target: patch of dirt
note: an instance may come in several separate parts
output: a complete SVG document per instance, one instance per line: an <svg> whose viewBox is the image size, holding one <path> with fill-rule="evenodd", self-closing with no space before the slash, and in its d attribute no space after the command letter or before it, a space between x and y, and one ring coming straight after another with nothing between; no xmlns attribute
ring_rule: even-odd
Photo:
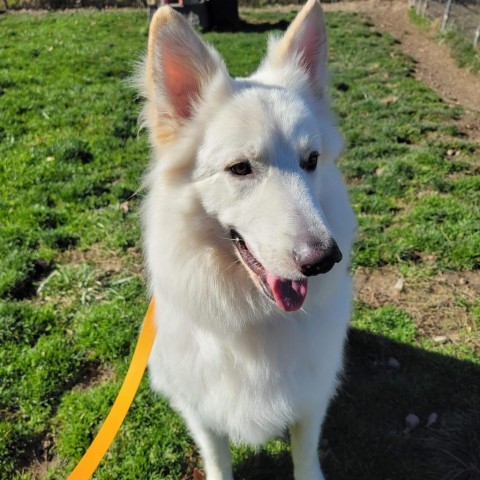
<svg viewBox="0 0 480 480"><path fill-rule="evenodd" d="M45 286L49 281L51 276L59 273L53 269L50 276L46 276L35 288L34 294L29 300L34 304L40 304L53 301L60 305L65 306L69 305L74 301L80 300L84 303L92 300L100 301L105 298L106 290L103 285L113 276L118 274L143 277L146 283L141 249L134 247L128 248L123 256L118 251L106 248L103 244L95 244L87 250L70 249L61 253L56 259L56 266L78 266L85 264L95 267L95 281L87 285L77 285L75 289L70 290L61 295L55 294L51 295L47 292Z"/></svg>
<svg viewBox="0 0 480 480"><path fill-rule="evenodd" d="M438 43L411 23L408 17L408 2L395 0L357 0L324 4L323 8L327 11L334 11L355 12L368 15L376 28L391 35L399 41L404 52L416 60L415 77L429 86L449 103L460 105L471 112L475 112L475 130L478 135L479 125L478 127L480 108L480 77L464 69L458 67L450 55L448 47Z"/></svg>
<svg viewBox="0 0 480 480"><path fill-rule="evenodd" d="M125 256L119 256L117 251L108 249L101 244L97 244L84 251L74 249L63 252L58 259L58 263L62 264L64 263L78 265L84 263L94 265L107 274L111 274L118 273L127 269L133 273L137 274L141 274L143 270L142 257L140 249L134 247L128 248Z"/></svg>
<svg viewBox="0 0 480 480"><path fill-rule="evenodd" d="M473 315L468 310L468 305L474 304L480 297L480 273L468 271L456 272L445 272L432 277L420 276L405 277L393 267L383 267L375 270L363 268L355 270L354 279L357 299L376 308L387 304L395 305L409 313L418 325L420 335L435 338L443 336L452 341L456 340L458 331L465 329L470 332L475 332L477 328Z"/></svg>
<svg viewBox="0 0 480 480"><path fill-rule="evenodd" d="M457 125L462 133L466 138L480 143L480 114L477 112L469 111L467 110L463 116L457 121Z"/></svg>
<svg viewBox="0 0 480 480"><path fill-rule="evenodd" d="M54 441L53 434L47 433L43 438L37 448L31 451L31 458L25 459L27 462L27 467L22 469L25 474L26 472L31 480L39 480L45 477L49 470L59 464L58 459L54 456L53 451Z"/></svg>
<svg viewBox="0 0 480 480"><path fill-rule="evenodd" d="M115 374L114 368L100 364L91 362L83 366L80 373L80 377L75 386L75 390L85 391L91 388L96 385L103 383L113 378Z"/></svg>

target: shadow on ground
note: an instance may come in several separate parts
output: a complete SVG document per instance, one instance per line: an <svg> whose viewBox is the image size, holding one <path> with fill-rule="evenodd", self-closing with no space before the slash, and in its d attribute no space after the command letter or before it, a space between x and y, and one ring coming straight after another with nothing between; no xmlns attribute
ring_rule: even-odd
<svg viewBox="0 0 480 480"><path fill-rule="evenodd" d="M480 367L472 363L459 361L448 356L432 353L361 331L352 329L349 336L345 380L329 411L319 452L327 480L480 480ZM236 467L236 478L254 480L293 480L290 456L284 453L275 456L261 451ZM412 412L421 420L418 426L408 433L405 429L405 417ZM428 427L427 422L432 413L438 414L438 420Z"/></svg>
<svg viewBox="0 0 480 480"><path fill-rule="evenodd" d="M262 33L275 30L279 31L285 31L291 22L285 20L281 20L274 23L269 22L253 23L248 22L242 19L241 18L238 24L235 28L222 28L214 27L212 31L227 32L233 32L256 33Z"/></svg>

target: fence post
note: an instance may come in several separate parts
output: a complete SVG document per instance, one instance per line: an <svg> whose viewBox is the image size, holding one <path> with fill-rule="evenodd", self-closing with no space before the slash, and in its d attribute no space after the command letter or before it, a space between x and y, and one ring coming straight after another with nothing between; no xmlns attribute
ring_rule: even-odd
<svg viewBox="0 0 480 480"><path fill-rule="evenodd" d="M448 0L446 5L441 27L441 31L443 32L446 28L450 12L452 1L453 0Z"/></svg>
<svg viewBox="0 0 480 480"><path fill-rule="evenodd" d="M419 0L418 4L417 13L420 15L422 15L424 0Z"/></svg>
<svg viewBox="0 0 480 480"><path fill-rule="evenodd" d="M428 0L424 0L424 2L422 8L421 14L422 14L425 18L427 10L428 6Z"/></svg>
<svg viewBox="0 0 480 480"><path fill-rule="evenodd" d="M474 47L475 48L476 48L480 37L480 21L478 25L478 26L475 32L474 41L473 43Z"/></svg>
<svg viewBox="0 0 480 480"><path fill-rule="evenodd" d="M153 16L157 9L157 4L156 0L147 0L147 7L148 21L150 22Z"/></svg>
<svg viewBox="0 0 480 480"><path fill-rule="evenodd" d="M414 0L414 4L415 8L417 14L420 14L420 11L422 0Z"/></svg>

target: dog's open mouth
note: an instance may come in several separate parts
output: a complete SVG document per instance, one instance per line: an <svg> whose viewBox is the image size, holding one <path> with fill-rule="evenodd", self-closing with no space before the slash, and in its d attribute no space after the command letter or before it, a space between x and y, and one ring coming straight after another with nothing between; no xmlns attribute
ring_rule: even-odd
<svg viewBox="0 0 480 480"><path fill-rule="evenodd" d="M295 311L301 308L307 295L308 279L294 280L286 279L267 271L263 265L257 260L248 247L247 243L233 228L230 232L243 263L258 277L263 288L264 293L284 311L288 312Z"/></svg>

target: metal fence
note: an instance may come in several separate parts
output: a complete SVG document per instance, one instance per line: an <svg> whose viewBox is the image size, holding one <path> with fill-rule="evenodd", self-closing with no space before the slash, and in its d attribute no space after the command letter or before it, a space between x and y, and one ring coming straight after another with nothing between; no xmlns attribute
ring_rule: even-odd
<svg viewBox="0 0 480 480"><path fill-rule="evenodd" d="M445 31L453 29L460 33L470 42L476 47L480 45L480 0L414 0L414 5L418 13L433 21L438 22L440 31Z"/></svg>

